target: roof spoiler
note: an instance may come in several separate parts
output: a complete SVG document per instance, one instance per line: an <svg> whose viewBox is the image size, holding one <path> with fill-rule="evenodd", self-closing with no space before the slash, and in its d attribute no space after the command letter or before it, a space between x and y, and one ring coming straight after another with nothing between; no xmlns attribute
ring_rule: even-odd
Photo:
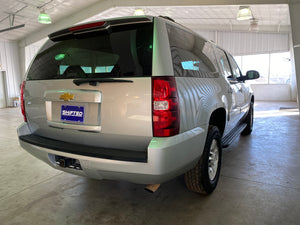
<svg viewBox="0 0 300 225"><path fill-rule="evenodd" d="M106 30L109 28L116 26L128 25L142 23L147 23L152 22L152 19L148 17L132 17L128 18L123 18L111 20L103 21L98 21L82 24L77 25L58 31L53 33L47 36L53 41L59 41L65 39L70 38L74 35L78 35L82 34L104 30Z"/></svg>
<svg viewBox="0 0 300 225"><path fill-rule="evenodd" d="M163 18L170 21L175 22L177 22L175 20L167 16L161 16L161 15L158 17Z"/></svg>

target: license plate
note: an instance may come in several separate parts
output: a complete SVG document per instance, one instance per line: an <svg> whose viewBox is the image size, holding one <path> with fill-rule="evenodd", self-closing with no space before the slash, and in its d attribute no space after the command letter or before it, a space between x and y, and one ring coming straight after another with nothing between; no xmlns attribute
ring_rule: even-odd
<svg viewBox="0 0 300 225"><path fill-rule="evenodd" d="M66 105L62 105L61 108L61 120L66 121L74 122L78 122L83 123L84 121L84 107L82 106L76 106Z"/></svg>

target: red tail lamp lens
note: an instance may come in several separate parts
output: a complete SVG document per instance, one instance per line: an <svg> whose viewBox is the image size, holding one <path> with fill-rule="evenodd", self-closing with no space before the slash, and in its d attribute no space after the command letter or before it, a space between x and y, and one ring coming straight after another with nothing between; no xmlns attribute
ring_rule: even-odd
<svg viewBox="0 0 300 225"><path fill-rule="evenodd" d="M105 23L105 21L100 21L102 22L97 22L86 24L84 24L76 26L69 28L69 31L75 31L87 29L98 27L100 27L104 25Z"/></svg>
<svg viewBox="0 0 300 225"><path fill-rule="evenodd" d="M175 78L173 77L152 77L152 88L153 108L152 112L153 118L153 137L167 137L179 134L180 114L178 96Z"/></svg>
<svg viewBox="0 0 300 225"><path fill-rule="evenodd" d="M25 82L24 80L21 86L20 94L21 102L20 100L21 111L24 118L24 121L27 122L27 119L25 111L25 107L24 94L25 86Z"/></svg>

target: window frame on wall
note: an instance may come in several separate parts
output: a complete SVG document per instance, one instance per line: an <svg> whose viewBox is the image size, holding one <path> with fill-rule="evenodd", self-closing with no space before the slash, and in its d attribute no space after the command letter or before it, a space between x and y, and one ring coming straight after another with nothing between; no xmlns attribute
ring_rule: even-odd
<svg viewBox="0 0 300 225"><path fill-rule="evenodd" d="M276 53L270 54L270 69L269 84L282 84L280 83L290 84L291 82L292 63L291 62L291 53L289 52L279 52L281 53ZM272 80L276 78L277 76L277 79L283 79L285 78L279 75L278 77L278 73L282 73L283 70L288 70L289 75L285 82L273 82ZM279 62L272 59L273 57L277 57L278 56L282 58L282 63L280 67L278 67ZM276 72L271 71L276 67L276 65L277 67L275 70ZM289 63L289 68L287 68L287 67ZM276 75L274 74L277 73ZM286 62L283 62L284 61Z"/></svg>
<svg viewBox="0 0 300 225"><path fill-rule="evenodd" d="M284 52L275 52L262 54L248 55L234 56L234 58L242 72L244 76L248 70L257 70L260 74L260 78L256 80L247 81L252 84L266 84L270 85L275 84L290 84L291 80L291 70L292 66L290 58L291 58L291 53L286 51ZM277 75L277 80L282 80L282 82L272 82L272 77L274 77L274 73L271 71L274 71L274 64L272 58L279 54L286 55L285 57L289 64L290 65L286 64L285 68L287 68L287 74L281 75ZM265 63L265 67L266 68L260 69L254 65L258 63L251 64L253 65L251 66L245 66L245 58L249 58L252 62L258 57L259 57L258 62L261 66L264 62ZM282 67L282 65L278 66L278 61L275 65L278 68ZM260 72L263 70L265 72Z"/></svg>

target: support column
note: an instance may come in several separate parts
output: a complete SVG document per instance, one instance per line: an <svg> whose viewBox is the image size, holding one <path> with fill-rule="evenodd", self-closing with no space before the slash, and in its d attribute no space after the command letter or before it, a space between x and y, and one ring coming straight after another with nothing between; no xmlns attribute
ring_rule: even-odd
<svg viewBox="0 0 300 225"><path fill-rule="evenodd" d="M298 97L297 100L300 108L299 98L300 90L300 12L300 0L290 0L289 3L289 7L291 23L292 36L293 42L294 58L295 64L295 68L297 84Z"/></svg>

